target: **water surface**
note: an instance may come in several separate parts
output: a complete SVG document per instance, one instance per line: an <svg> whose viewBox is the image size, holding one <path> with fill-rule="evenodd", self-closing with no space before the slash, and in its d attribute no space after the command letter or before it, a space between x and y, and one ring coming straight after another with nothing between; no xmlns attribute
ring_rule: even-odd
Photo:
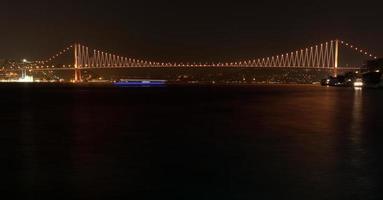
<svg viewBox="0 0 383 200"><path fill-rule="evenodd" d="M91 87L20 85L0 85L1 125L0 143L2 151L0 155L2 179L0 192L27 199L382 199L383 164L382 160L383 90L356 90L349 88L328 88L316 86L243 86L132 88Z"/></svg>

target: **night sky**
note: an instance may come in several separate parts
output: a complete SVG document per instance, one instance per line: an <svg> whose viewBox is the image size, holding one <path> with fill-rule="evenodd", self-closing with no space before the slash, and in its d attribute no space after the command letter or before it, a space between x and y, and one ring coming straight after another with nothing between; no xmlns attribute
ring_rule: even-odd
<svg viewBox="0 0 383 200"><path fill-rule="evenodd" d="M380 56L383 55L383 1L359 1L355 3L350 1L302 1L254 1L250 2L232 1L175 1L115 0L111 1L37 0L32 1L0 0L0 58L22 58L37 59L49 56L58 50L76 41L80 42L94 48L108 50L124 56L161 61L220 61L256 58L285 52L336 38L337 37L352 42L370 50Z"/></svg>

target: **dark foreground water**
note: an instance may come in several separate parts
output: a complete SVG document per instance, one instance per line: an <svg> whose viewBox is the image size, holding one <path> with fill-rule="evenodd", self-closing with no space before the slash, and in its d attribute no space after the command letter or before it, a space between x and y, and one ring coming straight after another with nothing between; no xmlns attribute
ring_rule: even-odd
<svg viewBox="0 0 383 200"><path fill-rule="evenodd" d="M21 197L27 199L207 199L383 199L383 163L383 90L354 90L350 88L324 88L316 86L245 86L209 87L126 88L53 87L24 85L0 85L1 124L0 145L1 196L12 195L10 199Z"/></svg>

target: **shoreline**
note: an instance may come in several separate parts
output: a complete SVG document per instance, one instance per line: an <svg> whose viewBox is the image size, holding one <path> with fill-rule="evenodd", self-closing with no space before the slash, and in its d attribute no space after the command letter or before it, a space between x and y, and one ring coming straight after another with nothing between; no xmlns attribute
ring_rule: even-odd
<svg viewBox="0 0 383 200"><path fill-rule="evenodd" d="M141 84L143 85L123 86L118 86L111 82L84 82L80 83L66 82L0 82L0 86L23 86L54 87L58 87L56 88L63 87L87 87L91 88L92 87L96 88L98 87L121 88L143 88L148 87L146 88L167 87L226 87L224 86L231 87L240 87L263 86L267 87L272 86L295 86L312 87L335 88L355 88L350 86L323 86L319 84L291 83L214 83L216 84L208 83L167 83L163 85L149 85ZM379 85L374 86L367 86L361 87L367 89L383 89L383 86Z"/></svg>

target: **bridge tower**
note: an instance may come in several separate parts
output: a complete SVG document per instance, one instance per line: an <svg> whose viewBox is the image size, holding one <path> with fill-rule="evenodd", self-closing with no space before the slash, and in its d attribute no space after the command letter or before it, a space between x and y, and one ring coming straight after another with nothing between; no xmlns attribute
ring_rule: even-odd
<svg viewBox="0 0 383 200"><path fill-rule="evenodd" d="M78 66L79 62L79 51L78 53L79 46L80 45L76 44L74 46L74 63L75 73L75 77L74 81L76 82L80 82L82 81L81 74L81 70L79 64Z"/></svg>
<svg viewBox="0 0 383 200"><path fill-rule="evenodd" d="M338 73L339 57L339 41L337 38L335 41L335 55L334 59L335 57L334 64L334 77L336 77Z"/></svg>

